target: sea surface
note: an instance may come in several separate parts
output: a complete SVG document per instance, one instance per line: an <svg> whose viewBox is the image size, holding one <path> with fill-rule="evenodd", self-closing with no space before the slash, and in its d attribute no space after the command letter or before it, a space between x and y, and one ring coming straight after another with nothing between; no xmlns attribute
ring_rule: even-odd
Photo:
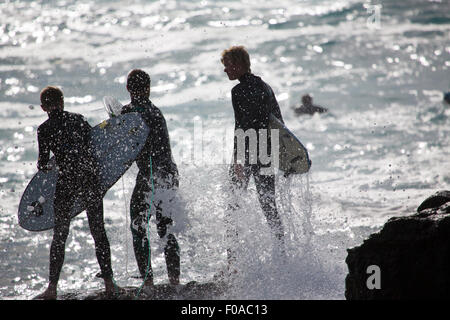
<svg viewBox="0 0 450 320"><path fill-rule="evenodd" d="M125 87L127 73L134 68L145 69L152 77L151 99L166 116L174 157L181 175L180 194L186 204L178 237L181 249L181 283L209 281L226 266L224 214L227 202L227 170L230 163L234 122L230 91L237 82L229 81L220 62L221 51L233 45L244 45L250 53L253 72L271 85L278 99L285 122L307 147L313 162L309 174L287 178L277 175L277 205L286 229L288 261L281 264L273 247L273 240L260 208L253 181L243 196L242 209L238 215L241 239L239 266L233 288L223 299L344 299L347 249L358 245L372 233L377 232L389 218L413 214L420 203L436 191L450 188L450 105L443 102L443 92L450 91L450 3L446 1L277 0L213 1L95 1L91 0L23 1L5 0L0 5L0 299L30 299L47 286L49 249L53 231L29 232L18 226L17 209L22 193L36 171L37 149L36 129L47 117L40 107L39 91L47 85L57 85L64 90L66 110L83 114L93 126L108 118L102 103L103 96L115 96L124 104L130 100ZM111 247L116 282L123 286L139 286L129 227L129 202L137 170L133 166L105 196L105 220ZM66 258L59 285L59 294L100 289L104 285L95 275L99 270L85 212L73 220L66 248ZM152 260L156 283L167 283L162 247L151 219ZM327 114L299 117L292 111L306 92L313 96L314 102L329 109Z"/></svg>

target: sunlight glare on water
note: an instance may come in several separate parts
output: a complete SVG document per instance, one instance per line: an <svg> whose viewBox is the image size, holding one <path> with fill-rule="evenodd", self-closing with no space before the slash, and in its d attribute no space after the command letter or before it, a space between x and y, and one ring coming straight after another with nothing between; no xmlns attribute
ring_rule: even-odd
<svg viewBox="0 0 450 320"><path fill-rule="evenodd" d="M243 44L250 52L253 72L271 85L279 101L285 122L309 150L312 166L309 174L288 179L277 175L277 202L286 230L288 261L283 264L278 260L269 229L260 208L253 182L243 196L242 213L238 216L240 231L239 273L233 284L235 289L222 298L249 299L344 299L347 248L358 245L391 217L412 214L424 199L438 190L449 189L450 179L450 107L443 102L443 92L449 91L450 46L448 40L450 21L448 3L415 0L400 2L389 0L374 2L352 0L336 1L219 1L37 1L5 1L0 4L0 180L0 298L5 299L28 299L45 289L48 277L48 260L52 231L28 232L17 225L17 208L23 191L36 171L37 151L36 129L47 117L40 107L39 91L48 84L60 86L65 94L66 110L84 114L92 126L107 118L102 102L103 95L115 96L124 104L130 102L125 86L127 73L135 67L148 71L152 79L151 99L164 113L169 130L174 157L181 174L180 193L186 205L187 222L179 237L181 252L181 282L209 281L226 266L226 251L224 214L227 203L227 171L230 160L234 122L230 90L237 82L228 81L220 61L221 51L232 45ZM105 197L105 221L110 242L116 282L124 286L140 286L128 224L129 204L137 170L133 166ZM85 212L72 221L59 289L61 293L102 288L102 284L95 276L99 270ZM156 283L168 282L162 249L152 220L152 259ZM297 117L293 110L307 92L316 103L330 109L326 114ZM372 10L377 3L382 5L379 18Z"/></svg>

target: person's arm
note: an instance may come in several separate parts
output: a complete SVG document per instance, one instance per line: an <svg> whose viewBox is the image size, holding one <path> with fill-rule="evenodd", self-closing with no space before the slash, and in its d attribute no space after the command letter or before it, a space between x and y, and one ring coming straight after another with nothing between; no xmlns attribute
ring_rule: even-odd
<svg viewBox="0 0 450 320"><path fill-rule="evenodd" d="M234 130L235 131L240 128L239 113L238 109L239 107L239 98L235 88L233 88L231 92L231 96L232 104L234 112L235 125ZM233 141L234 139L233 150L233 156L232 158L233 164L236 164L237 150L237 140L235 136L234 135Z"/></svg>
<svg viewBox="0 0 450 320"><path fill-rule="evenodd" d="M241 122L239 109L241 106L242 100L241 102L242 98L241 94L239 94L237 89L233 87L232 94L232 104L234 112L235 120L235 131L241 128ZM234 135L233 155L232 162L233 171L235 176L240 180L244 179L245 178L243 165L237 163L237 139Z"/></svg>
<svg viewBox="0 0 450 320"><path fill-rule="evenodd" d="M49 159L50 155L50 148L41 130L38 127L37 135L38 133L38 145L39 151L37 167L39 171L40 170L46 171L50 169L48 166Z"/></svg>
<svg viewBox="0 0 450 320"><path fill-rule="evenodd" d="M81 123L80 122L80 127L85 145L89 145L90 140L90 136L92 127L87 121L84 116L80 115Z"/></svg>
<svg viewBox="0 0 450 320"><path fill-rule="evenodd" d="M256 128L265 129L269 129L270 116L271 112L278 119L283 122L280 111L278 103L272 90L270 86L261 80L261 84L255 88L253 90L250 94L248 101L249 106L249 110L255 110L255 112L251 114L254 118L252 120Z"/></svg>
<svg viewBox="0 0 450 320"><path fill-rule="evenodd" d="M328 109L321 106L315 106L317 112L322 113L324 113L328 111Z"/></svg>
<svg viewBox="0 0 450 320"><path fill-rule="evenodd" d="M159 114L151 120L152 136L153 145L152 152L155 156L162 157L168 157L169 154L171 154L171 150L169 134L166 121L162 114Z"/></svg>
<svg viewBox="0 0 450 320"><path fill-rule="evenodd" d="M271 106L272 108L271 113L284 124L284 121L281 112L280 108L275 95L272 89L272 88L269 87L270 91L270 96Z"/></svg>

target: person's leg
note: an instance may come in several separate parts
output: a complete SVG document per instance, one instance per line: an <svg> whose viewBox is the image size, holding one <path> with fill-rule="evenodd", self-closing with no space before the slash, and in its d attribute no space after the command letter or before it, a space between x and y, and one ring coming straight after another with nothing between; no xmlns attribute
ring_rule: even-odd
<svg viewBox="0 0 450 320"><path fill-rule="evenodd" d="M164 249L166 263L168 275L169 280L170 284L175 285L179 284L180 270L180 249L177 241L175 236L171 232L167 236L167 243Z"/></svg>
<svg viewBox="0 0 450 320"><path fill-rule="evenodd" d="M112 295L119 292L120 288L115 286L113 279L113 274L111 260L111 253L110 246L104 224L103 200L101 195L100 195L93 192L88 195L88 206L86 211L91 234L92 234L94 240L96 256L101 270L101 275L104 280L106 293Z"/></svg>
<svg viewBox="0 0 450 320"><path fill-rule="evenodd" d="M35 297L35 299L56 299L57 295L57 286L64 261L65 255L65 245L69 233L70 221L69 212L71 200L70 197L65 193L69 190L63 187L65 182L58 181L56 187L54 203L54 221L55 225L53 229L53 239L50 247L49 268L49 285L45 292Z"/></svg>
<svg viewBox="0 0 450 320"><path fill-rule="evenodd" d="M237 210L240 208L239 203L241 199L241 193L247 189L250 177L250 172L249 167L244 167L244 179L239 179L236 174L232 164L229 171L229 201L228 206L225 212L226 236L227 241L228 245L227 250L227 256L229 269L236 261L236 252L233 248L238 242L238 233L236 220Z"/></svg>
<svg viewBox="0 0 450 320"><path fill-rule="evenodd" d="M259 201L269 226L273 234L276 238L279 244L283 254L285 250L284 235L284 230L282 222L277 210L276 204L275 191L275 175L261 175L257 166L254 166L252 170L258 195Z"/></svg>
<svg viewBox="0 0 450 320"><path fill-rule="evenodd" d="M163 215L165 214L171 216L169 212L164 212L163 205L164 206L163 200L158 200L157 205L155 202L156 213L157 231L160 238L163 239L165 238L166 242L164 249L165 258L169 281L173 285L179 284L180 268L180 249L177 241L175 236L169 231L170 226L172 225L173 221L170 217ZM168 211L168 208L165 208L165 211ZM164 201L168 201L168 199L164 199Z"/></svg>
<svg viewBox="0 0 450 320"><path fill-rule="evenodd" d="M136 180L136 184L134 188L130 203L131 229L133 240L133 245L136 261L141 275L145 280L146 285L153 285L153 275L150 257L150 249L149 240L147 236L149 208L148 198L148 194L152 192L147 179L142 175L138 173Z"/></svg>

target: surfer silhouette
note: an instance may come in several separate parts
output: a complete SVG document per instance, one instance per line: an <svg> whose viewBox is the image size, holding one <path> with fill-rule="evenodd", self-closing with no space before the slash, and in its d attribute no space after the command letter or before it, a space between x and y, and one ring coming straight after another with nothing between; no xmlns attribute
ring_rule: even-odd
<svg viewBox="0 0 450 320"><path fill-rule="evenodd" d="M153 287L153 275L150 257L150 246L147 233L150 210L155 210L158 236L165 242L164 252L170 285L179 285L180 266L179 245L174 235L170 230L173 223L172 217L176 209L173 204L176 203L176 193L179 186L179 176L177 166L173 160L168 131L165 118L160 110L149 100L151 78L144 70L134 69L129 74L127 78L127 89L130 95L131 102L123 107L121 113L138 112L151 130L144 147L136 159L136 163L139 170L130 203L131 227L135 257L141 275L144 280L144 290Z"/></svg>
<svg viewBox="0 0 450 320"><path fill-rule="evenodd" d="M313 98L308 94L307 94L302 97L302 105L298 108L294 108L294 112L298 115L303 115L305 114L312 115L315 113L324 113L328 111L328 109L323 107L319 106L313 104Z"/></svg>
<svg viewBox="0 0 450 320"><path fill-rule="evenodd" d="M268 152L270 158L270 131L265 138L260 138L260 131L269 129L269 117L271 113L277 118L283 122L280 109L272 88L259 77L251 73L249 54L243 46L234 46L223 51L221 61L224 66L224 71L231 81L238 80L239 84L232 88L231 95L235 118L235 133L233 159L229 172L231 198L226 212L227 236L230 245L227 250L229 267L232 272L236 256L233 244L237 244L237 230L235 221L240 219L234 216L239 206L239 198L242 191L246 190L251 176L253 176L260 204L272 233L276 238L277 252L285 256L284 229L278 213L275 198L275 178L273 170L268 174L260 169L270 169L270 164L262 163L259 158L259 148L261 139L266 139ZM256 148L251 148L249 139L239 139L245 145L240 147L237 137L238 132L252 132L256 132ZM239 157L237 150L243 147L245 157ZM252 161L252 153L257 150L257 161Z"/></svg>
<svg viewBox="0 0 450 320"><path fill-rule="evenodd" d="M69 231L71 217L70 212L71 207L76 197L81 195L88 204L86 210L91 234L94 238L96 255L103 277L107 295L111 296L121 289L114 284L109 241L104 227L103 210L103 195L98 192L97 168L88 144L91 127L82 115L64 111L64 101L63 92L57 87L48 86L41 91L40 97L42 110L47 112L49 118L39 126L37 131L39 148L38 169L47 171L50 151L54 154L58 171L54 203L54 217L55 223L50 251L49 284L47 289L34 299L57 299L57 286L64 260L65 252L65 246Z"/></svg>
<svg viewBox="0 0 450 320"><path fill-rule="evenodd" d="M444 94L444 101L449 104L450 104L450 91L445 93Z"/></svg>

